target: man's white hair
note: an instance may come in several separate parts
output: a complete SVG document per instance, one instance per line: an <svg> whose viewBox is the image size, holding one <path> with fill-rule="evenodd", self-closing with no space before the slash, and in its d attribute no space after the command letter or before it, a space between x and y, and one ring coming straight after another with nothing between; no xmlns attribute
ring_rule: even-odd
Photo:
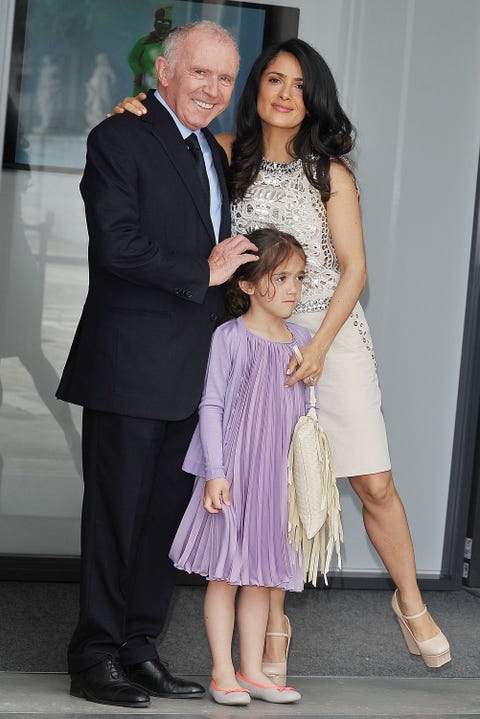
<svg viewBox="0 0 480 719"><path fill-rule="evenodd" d="M167 36L163 43L163 55L167 62L172 72L176 61L186 40L187 40L191 33L199 29L205 30L213 39L220 43L229 43L234 47L239 57L240 57L238 46L234 38L229 31L212 21L206 20L193 22L175 29Z"/></svg>

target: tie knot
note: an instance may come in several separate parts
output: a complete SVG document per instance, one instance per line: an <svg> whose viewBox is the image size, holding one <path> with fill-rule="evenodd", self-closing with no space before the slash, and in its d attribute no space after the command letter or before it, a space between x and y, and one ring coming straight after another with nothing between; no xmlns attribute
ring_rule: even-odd
<svg viewBox="0 0 480 719"><path fill-rule="evenodd" d="M185 140L186 143L189 149L195 153L196 152L201 152L201 150L198 138L196 134L195 133L191 133Z"/></svg>

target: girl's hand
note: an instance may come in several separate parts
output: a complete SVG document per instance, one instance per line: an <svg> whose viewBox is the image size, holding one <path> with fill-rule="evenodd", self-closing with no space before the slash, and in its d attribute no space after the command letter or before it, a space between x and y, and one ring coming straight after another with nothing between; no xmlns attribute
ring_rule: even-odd
<svg viewBox="0 0 480 719"><path fill-rule="evenodd" d="M112 113L108 113L105 117L110 117L114 114L122 114L126 110L131 113L141 116L147 113L147 110L141 101L146 99L147 95L142 92L133 97L125 97L124 100L117 104L114 108Z"/></svg>
<svg viewBox="0 0 480 719"><path fill-rule="evenodd" d="M207 481L205 485L204 496L204 507L207 512L214 514L219 513L222 509L222 503L230 507L229 488L229 484L226 478L216 478Z"/></svg>
<svg viewBox="0 0 480 719"><path fill-rule="evenodd" d="M286 374L290 377L283 386L289 387L302 380L306 385L311 386L317 382L322 373L326 354L326 350L320 350L312 341L301 348L301 352L303 359L300 365L295 354L293 354L288 365Z"/></svg>

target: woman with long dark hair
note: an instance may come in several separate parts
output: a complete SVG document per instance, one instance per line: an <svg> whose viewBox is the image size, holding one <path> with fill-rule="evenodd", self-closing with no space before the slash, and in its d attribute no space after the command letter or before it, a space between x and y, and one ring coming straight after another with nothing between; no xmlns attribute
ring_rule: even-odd
<svg viewBox="0 0 480 719"><path fill-rule="evenodd" d="M391 603L411 652L422 656L427 666L438 667L450 660L449 644L425 608L417 583L414 551L404 508L393 482L371 335L359 299L366 281L366 266L357 185L347 156L354 144L354 128L339 103L335 81L324 59L310 45L299 39L291 39L265 50L253 64L238 106L236 137L224 135L217 138L231 156L232 231L242 234L270 222L296 236L307 254L307 269L300 302L291 319L312 331L312 340L302 348L303 362L299 368L293 355L289 364L289 386L299 380L318 384L320 402L319 417L331 443L337 477L348 477L363 506L363 518L368 535L397 587ZM283 612L284 593L273 589L264 658L268 669L283 680L290 629Z"/></svg>

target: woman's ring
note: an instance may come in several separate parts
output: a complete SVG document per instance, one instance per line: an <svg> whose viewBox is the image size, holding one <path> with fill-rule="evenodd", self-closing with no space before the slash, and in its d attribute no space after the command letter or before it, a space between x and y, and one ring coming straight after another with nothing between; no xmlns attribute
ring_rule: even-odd
<svg viewBox="0 0 480 719"><path fill-rule="evenodd" d="M316 382L315 381L314 377L310 375L310 376L307 377L307 380L308 384L312 385Z"/></svg>

